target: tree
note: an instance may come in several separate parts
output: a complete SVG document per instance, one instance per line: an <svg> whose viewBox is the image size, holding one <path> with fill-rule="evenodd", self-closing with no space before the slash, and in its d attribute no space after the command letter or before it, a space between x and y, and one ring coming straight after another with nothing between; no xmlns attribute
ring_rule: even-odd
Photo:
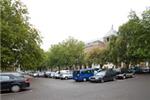
<svg viewBox="0 0 150 100"><path fill-rule="evenodd" d="M150 41L150 8L147 8L144 12L143 10L142 17L140 20L140 26L141 24L140 31L141 32L137 33L138 38L137 36L136 41L137 39L135 46L135 47L139 48L134 52L134 54L139 56L140 58L141 59L146 60L150 60L150 51L149 53L150 47L150 43L149 45Z"/></svg>
<svg viewBox="0 0 150 100"><path fill-rule="evenodd" d="M83 57L84 43L75 39L71 37L69 39L65 40L62 42L56 45L54 45L50 48L49 52L48 56L49 54L48 60L49 58L48 62L49 66L58 67L59 67L60 70L60 66L62 68L68 68L66 67L72 68L75 64L75 66L80 65L83 63Z"/></svg>
<svg viewBox="0 0 150 100"><path fill-rule="evenodd" d="M150 42L150 23L150 11L149 9L145 11L144 11L142 15L142 19L139 18L134 11L131 11L129 17L129 21L119 27L118 36L116 40L117 41L113 43L113 39L110 44L109 47L114 48L110 50L111 54L111 56L113 55L117 55L115 58L114 56L115 60L117 56L118 60L119 58L119 62L125 62L127 65L128 67L129 63L137 63L138 61L142 61L149 60L150 58L149 52L150 48L149 42Z"/></svg>
<svg viewBox="0 0 150 100"><path fill-rule="evenodd" d="M117 46L117 36L113 35L113 37L112 35L110 41L108 45L109 45L107 48L109 52L108 51L107 58L108 56L108 61L114 63L116 65L118 65L119 60L118 53L119 52L117 52L119 48Z"/></svg>
<svg viewBox="0 0 150 100"><path fill-rule="evenodd" d="M12 0L2 0L0 1L1 5L1 25L0 23L1 29L1 68L4 69L10 68L10 69L18 67L25 68L34 68L34 67L39 65L42 60L43 56L42 52L43 52L41 48L40 47L41 39L38 31L30 24L29 25L28 18L30 18L26 15L28 14L26 6L21 3L20 1Z"/></svg>
<svg viewBox="0 0 150 100"><path fill-rule="evenodd" d="M93 48L91 51L86 53L85 55L86 63L88 66L88 67L92 67L92 64L97 64L101 66L102 67L107 61L108 63L109 56L108 58L109 54L108 56L109 53L108 48Z"/></svg>

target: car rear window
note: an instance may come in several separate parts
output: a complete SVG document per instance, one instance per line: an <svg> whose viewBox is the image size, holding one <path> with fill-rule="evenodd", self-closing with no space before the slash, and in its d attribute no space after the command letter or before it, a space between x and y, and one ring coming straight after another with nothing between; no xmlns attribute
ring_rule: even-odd
<svg viewBox="0 0 150 100"><path fill-rule="evenodd" d="M74 71L73 74L75 75L80 73L80 71Z"/></svg>
<svg viewBox="0 0 150 100"><path fill-rule="evenodd" d="M98 73L97 72L96 76L104 76L106 73L106 71L102 71Z"/></svg>
<svg viewBox="0 0 150 100"><path fill-rule="evenodd" d="M10 77L8 76L0 76L0 81L5 81L10 80Z"/></svg>
<svg viewBox="0 0 150 100"><path fill-rule="evenodd" d="M93 70L86 70L81 72L83 74L89 74L93 73Z"/></svg>

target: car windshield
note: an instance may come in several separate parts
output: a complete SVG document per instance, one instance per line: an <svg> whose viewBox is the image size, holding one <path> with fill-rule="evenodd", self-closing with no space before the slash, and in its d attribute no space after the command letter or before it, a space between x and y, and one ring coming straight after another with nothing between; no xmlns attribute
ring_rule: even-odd
<svg viewBox="0 0 150 100"><path fill-rule="evenodd" d="M69 73L62 73L62 75L69 75Z"/></svg>
<svg viewBox="0 0 150 100"><path fill-rule="evenodd" d="M79 74L81 72L79 71L74 71L73 74Z"/></svg>
<svg viewBox="0 0 150 100"><path fill-rule="evenodd" d="M48 74L50 73L52 73L48 71L44 73Z"/></svg>
<svg viewBox="0 0 150 100"><path fill-rule="evenodd" d="M56 70L55 74L59 74L61 72L57 71Z"/></svg>
<svg viewBox="0 0 150 100"><path fill-rule="evenodd" d="M97 72L96 76L104 76L106 72L107 71L102 71L98 73Z"/></svg>

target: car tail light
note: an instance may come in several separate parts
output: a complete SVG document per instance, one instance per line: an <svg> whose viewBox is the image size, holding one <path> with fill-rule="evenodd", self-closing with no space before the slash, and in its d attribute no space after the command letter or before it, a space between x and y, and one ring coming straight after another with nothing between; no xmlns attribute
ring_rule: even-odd
<svg viewBox="0 0 150 100"><path fill-rule="evenodd" d="M32 79L29 78L25 79L26 84L27 83L30 83L32 81L30 80Z"/></svg>

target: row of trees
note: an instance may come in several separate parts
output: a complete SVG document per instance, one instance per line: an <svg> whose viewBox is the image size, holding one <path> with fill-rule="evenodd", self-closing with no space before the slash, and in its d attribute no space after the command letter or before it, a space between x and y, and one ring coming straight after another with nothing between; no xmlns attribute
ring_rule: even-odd
<svg viewBox="0 0 150 100"><path fill-rule="evenodd" d="M47 65L54 68L57 67L60 69L61 68L70 68L70 69L74 67L72 66L82 66L82 65L84 61L84 43L75 39L71 37L70 37L66 40L65 40L62 42L56 45L52 45L48 52L48 56Z"/></svg>
<svg viewBox="0 0 150 100"><path fill-rule="evenodd" d="M24 69L30 68L34 68L41 65L44 57L43 58L44 51L40 48L41 38L38 31L28 22L29 17L27 16L28 14L26 6L22 4L19 0L0 0L1 8L0 6L1 12L1 21L0 25L1 35L1 69L4 70L10 70L18 68L16 67L26 68Z"/></svg>
<svg viewBox="0 0 150 100"><path fill-rule="evenodd" d="M106 48L96 48L94 49L90 52L85 53L84 50L84 43L71 38L58 44L59 45L53 45L49 51L48 54L49 55L48 60L48 66L59 67L65 68L66 67L73 67L73 65L77 66L81 66L85 65L86 66L91 67L92 64L98 64L102 66L108 62L110 62L116 65L116 66L120 66L121 62L125 63L127 67L131 64L138 64L139 62L143 62L147 61L150 62L150 14L150 10L149 8L144 11L143 12L141 16L137 16L137 14L133 11L130 12L128 21L119 27L118 33L111 36L110 37L110 41L106 44Z"/></svg>
<svg viewBox="0 0 150 100"><path fill-rule="evenodd" d="M42 43L38 30L33 27L28 21L29 18L26 6L22 4L19 0L0 0L1 8L1 21L0 25L1 35L1 69L3 70L14 69L20 66L22 69L51 68L56 68L54 67L63 68L72 68L78 66L89 66L89 67L93 64L98 64L102 65L108 62L111 62L118 66L122 62L126 63L128 66L130 63L135 64L141 61L146 61L150 62L150 25L150 8L146 9L141 16L137 16L137 14L133 11L130 13L128 21L119 27L117 35L112 36L106 48L100 49L101 48L94 49L90 52L86 53L84 51L85 46L83 42L75 39L71 37L56 45L51 46L48 52L44 52L40 47L41 41Z"/></svg>

